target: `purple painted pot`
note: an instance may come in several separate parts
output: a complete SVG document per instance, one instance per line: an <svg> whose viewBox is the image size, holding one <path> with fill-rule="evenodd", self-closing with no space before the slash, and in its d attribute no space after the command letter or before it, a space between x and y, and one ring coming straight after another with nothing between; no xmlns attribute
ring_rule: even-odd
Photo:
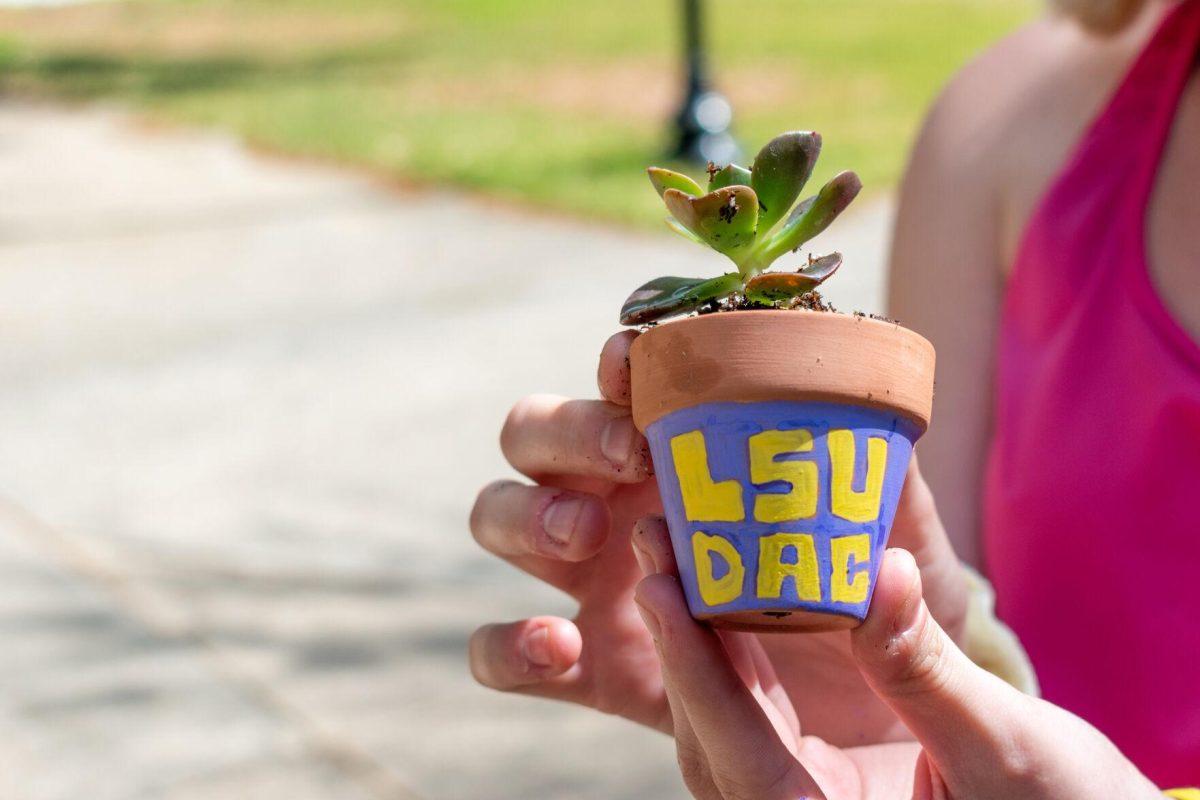
<svg viewBox="0 0 1200 800"><path fill-rule="evenodd" d="M824 630L853 627L865 618L915 442L929 425L935 356L930 342L894 323L834 313L764 310L703 315L662 324L637 337L630 349L633 420L648 438L683 586L693 615L715 626L751 630Z"/></svg>
<svg viewBox="0 0 1200 800"><path fill-rule="evenodd" d="M753 629L853 627L865 617L919 428L905 417L878 409L829 403L827 402L710 403L683 409L660 418L646 429L682 582L692 615L726 627Z"/></svg>

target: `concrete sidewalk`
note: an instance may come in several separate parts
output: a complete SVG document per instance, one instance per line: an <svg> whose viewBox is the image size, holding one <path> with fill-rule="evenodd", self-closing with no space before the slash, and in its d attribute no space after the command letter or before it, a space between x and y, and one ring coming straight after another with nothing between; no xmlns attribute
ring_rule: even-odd
<svg viewBox="0 0 1200 800"><path fill-rule="evenodd" d="M0 115L0 576L0 797L27 800L449 798L666 798L683 796L667 739L589 711L483 691L471 682L464 663L465 637L481 622L572 610L565 599L476 550L464 522L477 487L507 473L494 442L508 405L530 390L592 396L595 357L628 290L653 275L716 272L720 261L679 240L542 217L431 189L396 194L342 173L251 156L220 135L141 132L118 114L9 104ZM838 225L835 235L849 262L832 295L838 306L878 310L880 261L890 209L877 203Z"/></svg>

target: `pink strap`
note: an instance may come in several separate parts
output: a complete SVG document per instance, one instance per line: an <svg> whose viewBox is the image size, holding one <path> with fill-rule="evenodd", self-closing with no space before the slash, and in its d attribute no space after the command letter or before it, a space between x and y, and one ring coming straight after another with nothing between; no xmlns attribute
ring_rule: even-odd
<svg viewBox="0 0 1200 800"><path fill-rule="evenodd" d="M1126 135L1113 144L1112 156L1131 156L1136 158L1136 183L1130 200L1140 215L1147 208L1163 152L1170 135L1182 93L1190 78L1200 46L1200 0L1184 0L1165 17L1158 30L1133 67L1110 105L1110 113L1121 115L1129 121L1129 125L1114 125L1109 129Z"/></svg>
<svg viewBox="0 0 1200 800"><path fill-rule="evenodd" d="M1166 15L1109 101L1090 125L1061 171L1057 182L1047 194L1053 194L1060 184L1070 183L1068 176L1082 174L1114 178L1130 190L1121 193L1133 203L1132 209L1140 214L1151 189L1164 146L1172 126L1180 96L1191 72L1200 39L1200 0L1183 0Z"/></svg>
<svg viewBox="0 0 1200 800"><path fill-rule="evenodd" d="M1166 16L1159 29L1135 65L1112 104L1112 111L1123 116L1109 130L1123 136L1110 144L1112 157L1132 157L1127 205L1118 210L1127 217L1134 256L1120 264L1126 273L1126 286L1180 358L1200 365L1200 346L1180 324L1168 308L1150 276L1146 218L1160 165L1172 131L1181 97L1193 73L1200 50L1200 0L1184 0Z"/></svg>

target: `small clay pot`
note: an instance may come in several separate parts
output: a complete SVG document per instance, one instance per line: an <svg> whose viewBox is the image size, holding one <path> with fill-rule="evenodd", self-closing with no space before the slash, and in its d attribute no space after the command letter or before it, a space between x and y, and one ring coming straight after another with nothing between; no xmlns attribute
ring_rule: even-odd
<svg viewBox="0 0 1200 800"><path fill-rule="evenodd" d="M928 340L896 324L858 316L800 310L760 310L715 313L663 323L638 337L631 348L633 419L648 438L683 587L693 616L718 627L752 631L825 630L855 627L865 617L915 441L927 428L931 415L935 354Z"/></svg>

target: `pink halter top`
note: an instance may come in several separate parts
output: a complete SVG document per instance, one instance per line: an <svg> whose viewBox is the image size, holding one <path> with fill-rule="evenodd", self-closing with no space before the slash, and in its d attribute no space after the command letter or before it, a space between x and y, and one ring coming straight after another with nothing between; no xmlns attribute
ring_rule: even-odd
<svg viewBox="0 0 1200 800"><path fill-rule="evenodd" d="M999 615L1019 634L1036 668L1046 698L1095 724L1159 786L1200 783L1200 347L1169 313L1154 287L1147 267L1145 217L1157 170L1181 95L1200 51L1200 0L1187 0L1171 11L1047 192L1027 226L1007 291L999 336L996 418L986 480L984 543L987 570L997 589ZM1194 287L1200 293L1200 263Z"/></svg>

